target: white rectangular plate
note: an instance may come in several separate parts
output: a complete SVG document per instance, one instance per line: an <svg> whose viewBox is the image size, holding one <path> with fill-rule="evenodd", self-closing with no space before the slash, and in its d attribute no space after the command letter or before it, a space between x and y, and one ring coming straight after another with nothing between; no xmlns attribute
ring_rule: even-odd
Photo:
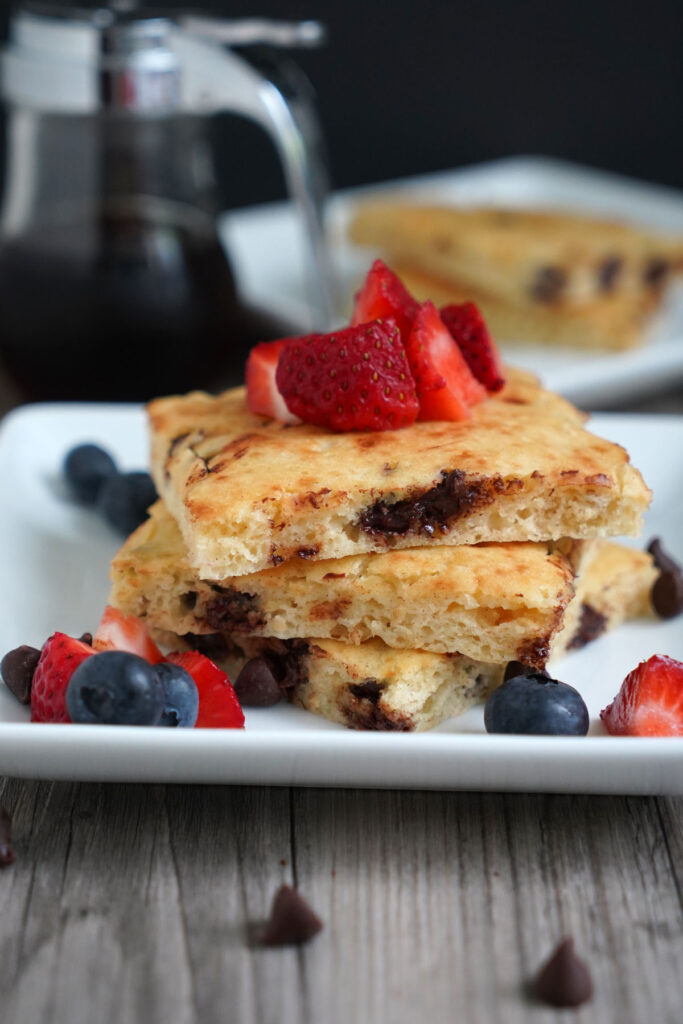
<svg viewBox="0 0 683 1024"><path fill-rule="evenodd" d="M587 738L517 737L486 735L481 707L426 734L355 733L288 705L246 712L246 730L189 730L30 724L28 715L0 682L0 774L60 779L256 784L623 793L683 793L683 741L606 737L597 715L615 695L626 672L655 652L683 659L683 621L632 623L563 660L555 674L580 689L590 709L592 724ZM55 629L77 636L96 627L108 593L108 564L120 541L95 513L72 504L59 483L63 454L74 444L89 440L108 446L124 469L142 468L147 462L142 410L132 406L46 405L25 407L7 416L0 429L0 535L3 539L1 587L0 655L22 643L40 646ZM595 416L591 429L625 445L656 495L646 525L646 538L659 534L676 557L683 556L679 514L683 504L683 417Z"/></svg>
<svg viewBox="0 0 683 1024"><path fill-rule="evenodd" d="M351 296L371 262L373 253L353 247L347 240L347 224L358 200L385 192L437 203L473 203L574 210L631 221L642 226L683 235L683 196L672 190L546 158L512 158L456 170L337 193L331 197L328 211L332 258L338 295L338 324L348 321ZM541 375L550 388L593 408L664 389L683 379L683 290L676 291L643 346L628 352L606 353L522 344L504 345L503 353L510 363L530 368ZM293 332L311 330L310 314L305 291L304 253L300 225L290 203L275 203L234 213L225 218L224 230L242 296L249 305L281 318Z"/></svg>

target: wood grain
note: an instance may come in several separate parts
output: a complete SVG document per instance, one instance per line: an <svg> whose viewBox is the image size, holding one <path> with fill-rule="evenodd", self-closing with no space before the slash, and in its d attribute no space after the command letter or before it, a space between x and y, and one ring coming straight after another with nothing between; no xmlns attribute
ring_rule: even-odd
<svg viewBox="0 0 683 1024"><path fill-rule="evenodd" d="M0 785L0 799L13 815L17 864L0 872L0 1000L2 1024L95 1024L112 1021L139 1024L352 1022L464 1021L474 1024L559 1021L678 1024L682 997L679 963L683 949L681 890L681 800L204 787L72 785L7 780ZM594 1002L578 1012L555 1012L534 1004L524 987L559 938L570 933L595 974ZM254 932L267 913L272 895L282 882L295 882L326 922L323 933L303 949L262 949Z"/></svg>

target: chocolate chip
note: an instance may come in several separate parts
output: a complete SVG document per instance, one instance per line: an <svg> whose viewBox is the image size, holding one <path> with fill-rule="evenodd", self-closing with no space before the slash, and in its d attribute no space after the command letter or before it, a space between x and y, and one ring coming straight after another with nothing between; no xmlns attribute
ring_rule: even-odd
<svg viewBox="0 0 683 1024"><path fill-rule="evenodd" d="M11 817L4 807L0 806L0 867L6 867L12 864L16 860L16 856L11 846Z"/></svg>
<svg viewBox="0 0 683 1024"><path fill-rule="evenodd" d="M588 1001L593 996L593 982L588 968L584 962L577 957L574 951L574 939L568 938L562 941L542 968L535 981L534 990L537 997L547 1004L556 1007L576 1007Z"/></svg>
<svg viewBox="0 0 683 1024"><path fill-rule="evenodd" d="M557 299L566 286L567 280L567 273L560 267L550 265L539 268L533 281L530 290L531 297L540 302L551 302Z"/></svg>
<svg viewBox="0 0 683 1024"><path fill-rule="evenodd" d="M0 664L0 671L6 685L10 691L20 703L26 705L30 704L32 679L41 653L38 649L27 645L23 645L6 653Z"/></svg>
<svg viewBox="0 0 683 1024"><path fill-rule="evenodd" d="M680 565L663 550L660 540L655 537L648 546L647 550L652 556L656 567L659 571L659 575L651 590L651 601L656 614L662 619L672 619L683 612L683 572Z"/></svg>
<svg viewBox="0 0 683 1024"><path fill-rule="evenodd" d="M303 899L296 890L284 884L278 891L274 898L269 919L260 937L260 942L265 945L284 945L305 943L315 936L323 927L322 923L310 906Z"/></svg>
<svg viewBox="0 0 683 1024"><path fill-rule="evenodd" d="M509 661L504 674L504 683L509 679L522 675L525 676L532 674L542 676L550 679L550 675L543 669L537 669L532 666L523 663L519 661Z"/></svg>
<svg viewBox="0 0 683 1024"><path fill-rule="evenodd" d="M269 664L264 658L256 657L246 662L236 679L234 683L234 688L240 702L243 706L254 707L269 707L279 702L282 698L282 691Z"/></svg>
<svg viewBox="0 0 683 1024"><path fill-rule="evenodd" d="M588 603L582 603L579 621L576 631L567 644L567 650L579 650L603 634L608 629L608 618Z"/></svg>
<svg viewBox="0 0 683 1024"><path fill-rule="evenodd" d="M653 288L659 288L665 281L670 269L669 262L665 259L658 257L653 257L647 261L643 271L643 280L645 284Z"/></svg>
<svg viewBox="0 0 683 1024"><path fill-rule="evenodd" d="M609 292L613 290L622 268L623 264L623 259L618 256L610 256L601 262L597 269L598 285L600 290L604 292Z"/></svg>

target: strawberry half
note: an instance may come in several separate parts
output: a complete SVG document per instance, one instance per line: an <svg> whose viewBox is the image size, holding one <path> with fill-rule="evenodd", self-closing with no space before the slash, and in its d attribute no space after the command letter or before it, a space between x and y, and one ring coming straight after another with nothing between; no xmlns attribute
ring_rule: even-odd
<svg viewBox="0 0 683 1024"><path fill-rule="evenodd" d="M73 673L85 659L93 655L94 650L87 644L57 631L46 641L34 673L31 688L31 721L45 723L70 723L71 719L68 713L65 700L66 689Z"/></svg>
<svg viewBox="0 0 683 1024"><path fill-rule="evenodd" d="M210 659L196 651L170 653L165 660L184 668L194 679L199 695L199 709L194 728L242 728L244 724L244 716L240 703L227 675Z"/></svg>
<svg viewBox="0 0 683 1024"><path fill-rule="evenodd" d="M144 621L131 614L124 614L114 607L107 605L93 639L93 647L95 651L119 650L138 655L153 664L163 660L163 655L151 638Z"/></svg>
<svg viewBox="0 0 683 1024"><path fill-rule="evenodd" d="M503 387L505 382L502 372L502 364L499 353L482 316L476 305L471 302L444 306L440 311L441 318L460 349L473 376L491 393L497 392Z"/></svg>
<svg viewBox="0 0 683 1024"><path fill-rule="evenodd" d="M306 422L338 431L361 430L383 431L411 425L417 417L418 403L400 332L394 321L387 320L363 324L326 335L316 335L294 341L283 349L279 360L276 378L278 388L291 412Z"/></svg>
<svg viewBox="0 0 683 1024"><path fill-rule="evenodd" d="M654 655L627 675L614 701L599 715L611 735L660 737L667 736L683 736L683 663L662 655Z"/></svg>
<svg viewBox="0 0 683 1024"><path fill-rule="evenodd" d="M389 318L395 320L405 343L419 308L419 303L412 297L398 277L378 258L373 264L360 291L356 294L353 312L350 325L355 326L376 320Z"/></svg>
<svg viewBox="0 0 683 1024"><path fill-rule="evenodd" d="M406 353L415 381L419 404L419 420L463 420L470 418L470 407L486 398L486 390L473 376L459 348L441 318L434 304L427 300L420 308L406 344Z"/></svg>
<svg viewBox="0 0 683 1024"><path fill-rule="evenodd" d="M274 341L260 343L251 350L246 363L245 376L247 395L247 405L252 413L270 417L284 423L297 423L297 419L289 410L277 387L275 376L280 353L287 344L299 339L285 338Z"/></svg>

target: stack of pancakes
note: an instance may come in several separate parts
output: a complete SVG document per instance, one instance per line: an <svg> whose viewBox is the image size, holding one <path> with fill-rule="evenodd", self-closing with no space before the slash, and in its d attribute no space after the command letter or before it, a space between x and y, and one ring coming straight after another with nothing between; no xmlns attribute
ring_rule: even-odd
<svg viewBox="0 0 683 1024"><path fill-rule="evenodd" d="M291 702L356 729L407 730L430 728L485 697L499 683L510 660L541 669L552 654L590 638L629 615L646 612L655 571L649 556L603 539L612 535L637 535L651 495L621 447L587 433L581 414L562 398L543 390L532 376L511 369L504 390L474 408L467 422L426 422L384 433L333 433L308 424L290 426L250 413L242 387L215 397L202 393L156 400L149 407L153 474L161 500L114 559L112 604L143 618L160 642L205 650L234 677L251 658L265 657Z"/></svg>
<svg viewBox="0 0 683 1024"><path fill-rule="evenodd" d="M662 304L669 283L683 268L683 239L658 235L626 224L567 213L484 207L445 207L381 201L360 206L349 228L353 242L371 247L388 261L417 299L431 298L437 305L473 300L479 307L498 341L531 341L609 350L627 349L639 343Z"/></svg>

